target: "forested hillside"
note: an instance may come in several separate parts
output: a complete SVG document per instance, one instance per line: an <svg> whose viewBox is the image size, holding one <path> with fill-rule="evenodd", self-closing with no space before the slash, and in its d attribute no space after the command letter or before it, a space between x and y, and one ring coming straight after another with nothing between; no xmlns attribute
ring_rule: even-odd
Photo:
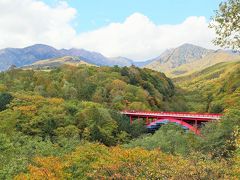
<svg viewBox="0 0 240 180"><path fill-rule="evenodd" d="M131 127L128 118L121 115L118 111L126 109L137 110L172 110L176 109L183 110L185 106L180 107L176 106L184 102L178 97L177 92L171 80L161 73L150 70L133 67L127 68L111 67L91 67L83 65L79 67L71 66L63 66L57 69L50 71L41 71L14 69L0 74L0 109L1 149L0 178L10 178L21 172L26 172L28 165L38 156L56 156L60 157L72 151L78 146L86 141L93 142L98 142L110 146L128 142L130 139L135 138L144 133L146 130L143 123L134 123Z"/></svg>
<svg viewBox="0 0 240 180"><path fill-rule="evenodd" d="M238 177L238 160L232 157L238 157L239 146L236 125L240 116L239 111L232 108L226 114L221 123L209 123L202 131L204 139L184 130L176 124L165 125L153 135L147 133L143 122L135 121L131 126L128 118L118 112L125 109L134 110L183 111L187 111L189 104L198 103L204 106L201 102L194 102L184 98L182 89L176 88L172 81L162 73L146 69L140 69L133 66L128 68L83 66L65 66L49 71L28 70L14 69L0 74L0 153L0 178L5 179L55 179L99 179L107 177L117 179L127 178L131 179L136 177L142 179L148 178L199 179L205 179L210 177L213 179ZM230 79L235 82L231 74L235 71L234 67L228 74ZM231 64L238 70L237 64ZM233 88L227 87L226 92ZM227 124L228 129L224 128Z"/></svg>
<svg viewBox="0 0 240 180"><path fill-rule="evenodd" d="M171 80L161 73L146 69L137 68L133 66L128 68L127 67L121 68L117 67L113 68L107 67L93 67L83 66L79 67L69 66L64 66L60 68L52 71L38 71L17 69L0 74L0 83L1 89L6 90L11 93L18 92L30 93L44 96L45 97L59 97L68 100L93 101L93 102L100 103L106 107L110 107L117 110L131 109L146 110L177 110L182 111L185 107L178 94ZM180 107L179 104L183 104Z"/></svg>
<svg viewBox="0 0 240 180"><path fill-rule="evenodd" d="M240 62L220 63L205 69L199 72L191 74L191 75L175 79L174 81L182 88L186 98L187 104L191 111L221 113L225 112L229 109L233 108L240 109Z"/></svg>

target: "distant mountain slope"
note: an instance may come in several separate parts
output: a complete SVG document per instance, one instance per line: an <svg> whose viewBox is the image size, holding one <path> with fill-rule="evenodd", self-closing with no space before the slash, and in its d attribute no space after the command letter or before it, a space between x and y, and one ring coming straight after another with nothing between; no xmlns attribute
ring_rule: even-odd
<svg viewBox="0 0 240 180"><path fill-rule="evenodd" d="M219 50L218 51L210 50L197 46L190 44L186 44L174 49L170 49L166 51L149 64L144 67L146 67L154 70L161 71L172 77L186 75L213 65L220 62L235 61L239 59L240 59L240 55L230 52Z"/></svg>
<svg viewBox="0 0 240 180"><path fill-rule="evenodd" d="M174 80L182 89L182 91L185 95L186 102L188 102L187 106L191 108L192 111L196 111L205 112L205 111L217 113L225 111L229 108L233 108L240 109L240 61L236 62L223 62L207 68L205 69L187 76L176 78Z"/></svg>
<svg viewBox="0 0 240 180"><path fill-rule="evenodd" d="M99 53L85 50L83 49L79 49L73 48L68 50L66 49L59 50L61 51L59 52L65 56L71 56L84 58L86 62L97 65L102 66L107 65L111 66L112 65L110 60L106 57Z"/></svg>
<svg viewBox="0 0 240 180"><path fill-rule="evenodd" d="M78 66L83 64L87 65L92 66L92 64L88 63L79 57L68 56L64 56L64 57L48 59L46 60L41 60L29 65L24 66L21 68L26 69L49 69L59 67L63 65L69 65Z"/></svg>
<svg viewBox="0 0 240 180"><path fill-rule="evenodd" d="M180 65L192 62L203 57L211 51L201 47L189 44L184 44L179 47L174 49L166 50L160 57L155 60L158 61L161 63L168 63L169 67L174 68L180 66Z"/></svg>
<svg viewBox="0 0 240 180"><path fill-rule="evenodd" d="M151 59L146 61L142 61L136 62L136 61L132 63L136 66L139 67L144 67L153 62L154 60L155 59Z"/></svg>
<svg viewBox="0 0 240 180"><path fill-rule="evenodd" d="M190 74L193 72L198 71L216 64L222 62L229 62L238 61L240 60L240 56L236 54L227 53L227 52L220 50L218 51L217 51L210 53L204 57L196 61L194 61L190 63L184 64L176 68L169 72L170 76L176 76L181 75L181 76Z"/></svg>
<svg viewBox="0 0 240 180"><path fill-rule="evenodd" d="M24 48L8 48L0 50L0 71L2 71L7 69L12 65L16 65L14 66L20 67L34 63L40 60L63 57L65 56L69 56L80 57L80 59L84 59L84 61L90 64L92 64L100 66L112 66L116 65L123 66L130 66L132 61L130 59L126 60L127 58L120 58L111 59L106 57L99 53L85 50L83 49L77 49L73 48L68 50L69 49L64 49L58 50L50 46L41 44L38 44ZM122 60L125 59L124 61Z"/></svg>
<svg viewBox="0 0 240 180"><path fill-rule="evenodd" d="M11 65L15 65L18 67L36 62L36 61L46 59L58 57L62 56L62 55L59 51L54 48L50 46L39 44L31 46L24 48L8 48L0 50L0 71L5 70L11 66Z"/></svg>
<svg viewBox="0 0 240 180"><path fill-rule="evenodd" d="M120 57L113 57L108 59L111 61L111 64L117 64L122 67L125 66L130 66L134 64L134 61L125 57L124 57L118 56Z"/></svg>

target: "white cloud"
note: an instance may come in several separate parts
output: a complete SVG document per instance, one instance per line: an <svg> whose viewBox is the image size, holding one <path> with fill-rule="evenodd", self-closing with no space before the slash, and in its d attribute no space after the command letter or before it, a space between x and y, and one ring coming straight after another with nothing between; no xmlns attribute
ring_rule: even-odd
<svg viewBox="0 0 240 180"><path fill-rule="evenodd" d="M211 41L214 37L214 32L208 28L208 23L205 17L189 17L182 23L174 25L158 25L154 23L147 17L139 13L135 13L131 15L122 23L111 23L106 26L93 31L77 34L75 30L73 21L77 12L76 9L69 7L66 2L61 2L55 7L51 7L41 1L35 0L0 0L0 48L9 47L21 47L31 45L37 43L43 43L51 45L58 48L67 48L71 47L82 48L99 52L107 56L124 56L139 60L151 58L159 55L164 49L175 47L185 43L191 43L209 48L213 48Z"/></svg>
<svg viewBox="0 0 240 180"><path fill-rule="evenodd" d="M35 43L44 43L58 47L70 47L69 41L71 41L76 35L75 29L71 26L71 22L74 18L76 13L75 9L68 6L66 2L62 2L58 3L56 7L51 7L40 1L36 0L0 0L0 48L9 47L21 47L31 45Z"/></svg>
<svg viewBox="0 0 240 180"><path fill-rule="evenodd" d="M139 13L135 13L130 16L122 23L112 23L107 26L97 30L78 35L73 44L77 47L83 47L92 50L100 52L108 56L124 56L135 59L145 59L158 56L161 52L167 48L170 48L178 46L184 43L191 43L202 46L208 48L214 48L210 41L214 38L214 32L208 28L208 23L205 17L188 17L185 21L180 24L172 25L157 25L152 22L149 18Z"/></svg>

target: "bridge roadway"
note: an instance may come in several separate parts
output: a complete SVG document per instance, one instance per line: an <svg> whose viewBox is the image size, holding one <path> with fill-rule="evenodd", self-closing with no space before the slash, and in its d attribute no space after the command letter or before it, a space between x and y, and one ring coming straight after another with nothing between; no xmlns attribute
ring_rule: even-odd
<svg viewBox="0 0 240 180"><path fill-rule="evenodd" d="M128 116L130 120L131 125L132 123L135 119L144 119L149 130L155 130L159 128L162 124L165 124L169 122L180 124L184 128L194 132L194 133L199 134L200 134L200 130L199 130L202 124L202 123L221 119L222 114L204 113L199 113L179 112L157 112L137 111L122 111L121 113Z"/></svg>

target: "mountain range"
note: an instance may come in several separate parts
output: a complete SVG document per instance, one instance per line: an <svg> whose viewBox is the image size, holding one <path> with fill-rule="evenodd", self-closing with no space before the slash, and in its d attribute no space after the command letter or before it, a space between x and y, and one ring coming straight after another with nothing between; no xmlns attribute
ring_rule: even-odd
<svg viewBox="0 0 240 180"><path fill-rule="evenodd" d="M133 62L132 60L125 58L121 57L113 58L108 58L99 53L95 52L88 51L83 49L78 49L74 48L70 49L62 49L58 50L53 47L47 45L41 44L37 44L35 45L23 48L7 48L0 50L0 71L7 70L10 66L14 65L17 67L21 67L26 65L30 65L38 61L42 60L46 60L60 58L67 56L77 57L83 61L87 63L92 64L99 66L112 66L116 65L123 66L130 66Z"/></svg>
<svg viewBox="0 0 240 180"><path fill-rule="evenodd" d="M235 61L240 60L239 53L234 53L230 51L216 50L207 49L202 47L191 44L184 44L176 48L169 49L165 51L156 58L141 62L137 62L125 57L107 57L97 52L88 51L83 49L78 49L74 48L70 49L61 49L59 50L53 47L47 45L41 44L35 44L35 45L23 48L7 48L0 50L0 71L6 70L13 65L17 67L21 67L25 66L30 67L42 67L40 68L48 67L59 66L63 64L70 64L74 65L85 64L89 64L99 66L112 66L116 65L121 66L129 66L134 65L140 67L147 68L163 72L172 77L181 76L186 75L197 70L200 70L218 63L221 62L231 61Z"/></svg>

